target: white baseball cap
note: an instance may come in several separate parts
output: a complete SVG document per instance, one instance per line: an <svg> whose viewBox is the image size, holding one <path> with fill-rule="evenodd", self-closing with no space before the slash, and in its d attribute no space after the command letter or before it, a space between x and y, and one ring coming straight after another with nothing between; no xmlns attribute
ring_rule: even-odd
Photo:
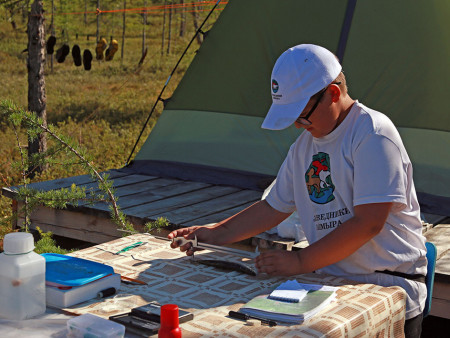
<svg viewBox="0 0 450 338"><path fill-rule="evenodd" d="M334 81L341 71L342 68L336 56L328 50L322 47L311 44L301 44L288 49L277 60L272 71L271 84L272 104L262 124L263 129L280 130L289 127L298 117L304 109L311 97Z"/></svg>

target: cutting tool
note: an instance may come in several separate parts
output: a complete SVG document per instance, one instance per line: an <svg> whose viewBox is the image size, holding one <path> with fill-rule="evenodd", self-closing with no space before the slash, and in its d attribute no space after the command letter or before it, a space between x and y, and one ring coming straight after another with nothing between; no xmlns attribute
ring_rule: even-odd
<svg viewBox="0 0 450 338"><path fill-rule="evenodd" d="M191 243L191 247L195 249L205 249L209 250L235 254L236 255L242 255L243 253L250 258L256 258L259 254L259 250L257 245L255 252L248 252L223 246L211 245L212 244L201 243L197 240L197 236L195 236L194 239L187 239L183 237L177 237L172 239L172 242L178 244L178 246L182 246L188 243Z"/></svg>

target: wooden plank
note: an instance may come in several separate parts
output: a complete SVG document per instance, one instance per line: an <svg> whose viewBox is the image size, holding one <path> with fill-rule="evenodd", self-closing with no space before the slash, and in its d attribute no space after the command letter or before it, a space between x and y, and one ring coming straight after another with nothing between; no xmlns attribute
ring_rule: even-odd
<svg viewBox="0 0 450 338"><path fill-rule="evenodd" d="M447 217L449 216L435 215L426 213L422 213L425 222L435 225L442 223L446 223L444 221L449 218Z"/></svg>
<svg viewBox="0 0 450 338"><path fill-rule="evenodd" d="M154 176L140 175L135 174L131 174L129 175L120 177L112 179L109 179L113 182L113 187L116 188L128 185L130 184L141 183L148 181L157 179L158 177ZM101 190L98 187L98 181L94 181L89 183L80 185L78 185L87 189L85 190L92 190L93 192L97 192Z"/></svg>
<svg viewBox="0 0 450 338"><path fill-rule="evenodd" d="M230 194L239 191L240 189L234 187L222 186L212 186L206 188L175 196L163 199L129 208L124 211L126 214L142 218L153 218L152 215L163 215L173 210L209 200L210 199Z"/></svg>
<svg viewBox="0 0 450 338"><path fill-rule="evenodd" d="M34 189L46 191L54 189L67 188L73 184L78 185L84 185L94 181L91 175L79 175L81 176L76 176L58 179L47 181L37 182L30 185L30 187ZM129 175L129 174L124 171L116 170L109 170L101 173L102 174L108 174L110 179L113 179Z"/></svg>
<svg viewBox="0 0 450 338"><path fill-rule="evenodd" d="M144 192L148 190L153 190L162 187L179 184L183 184L183 181L175 179L156 178L154 179L146 180L128 184L122 184L118 185L114 184L115 192L115 196L119 197L136 194L140 192ZM98 188L96 191L99 192ZM113 182L116 183L116 181Z"/></svg>
<svg viewBox="0 0 450 338"><path fill-rule="evenodd" d="M448 301L450 305L450 284L437 281L436 280L434 285L433 292L433 298L442 299Z"/></svg>
<svg viewBox="0 0 450 338"><path fill-rule="evenodd" d="M115 186L116 190L115 196L121 197L135 194L146 191L168 186L179 184L183 184L184 182L180 180L174 179L158 178L153 180L135 183L121 186ZM201 186L209 186L206 184L202 183Z"/></svg>
<svg viewBox="0 0 450 338"><path fill-rule="evenodd" d="M51 232L55 235L84 241L97 244L107 242L124 236L120 233L116 235L101 233L96 232L85 229L80 229L68 228L54 224L43 223L33 220L30 228L35 229L38 227L45 232ZM23 223L23 218L19 220Z"/></svg>
<svg viewBox="0 0 450 338"><path fill-rule="evenodd" d="M239 206L218 212L196 219L190 221L184 222L179 226L186 227L197 225L209 225L217 223L230 217L243 210L253 204L255 202L249 202Z"/></svg>
<svg viewBox="0 0 450 338"><path fill-rule="evenodd" d="M80 185L87 184L94 181L90 175L80 175L76 176L46 181L32 183L28 187L38 190L49 191L47 190L66 188L70 187L73 184ZM102 173L109 174L111 179L129 175L126 172L118 170L113 169ZM15 198L17 190L17 187L3 188L2 191L3 195L9 198Z"/></svg>
<svg viewBox="0 0 450 338"><path fill-rule="evenodd" d="M32 213L30 217L33 229L37 225L43 225L46 231L51 231L58 235L66 237L73 238L89 242L97 243L103 235L116 238L122 236L124 233L118 230L119 226L113 222L107 212L88 213L78 210L54 209L42 206L38 206ZM137 229L142 229L143 220L133 218L131 220ZM19 208L23 205L19 202Z"/></svg>
<svg viewBox="0 0 450 338"><path fill-rule="evenodd" d="M223 196L219 196L205 201L190 205L186 207L181 207L171 211L165 210L149 216L153 218L166 217L172 224L183 224L190 221L225 210L250 202L254 202L261 199L261 194L262 193L250 190L244 190Z"/></svg>
<svg viewBox="0 0 450 338"><path fill-rule="evenodd" d="M440 283L435 280L433 291L433 296L431 306L430 314L436 316L445 318L450 319L450 284L446 283Z"/></svg>
<svg viewBox="0 0 450 338"><path fill-rule="evenodd" d="M6 197L12 199L16 199L17 197L17 191L15 189L8 187L2 187L1 194Z"/></svg>
<svg viewBox="0 0 450 338"><path fill-rule="evenodd" d="M440 299L436 299L433 297L431 306L430 315L443 318L450 319L450 302L445 300Z"/></svg>
<svg viewBox="0 0 450 338"><path fill-rule="evenodd" d="M155 176L138 175L133 174L126 176L113 180L114 196L119 197L129 191L140 189L145 189L144 187L149 184L156 187L165 184L170 184L167 182L160 182L161 179ZM93 194L97 194L101 191L98 186L98 182L92 182L88 184L80 186L86 188L86 192L87 198L90 198ZM88 206L92 207L94 205L86 201L80 201L77 206ZM107 205L107 203L103 202L103 205ZM170 183L175 184L175 181ZM121 194L120 191L124 191Z"/></svg>
<svg viewBox="0 0 450 338"><path fill-rule="evenodd" d="M450 240L449 242L450 234L450 224L440 224L427 231L424 235L427 239L427 241L431 242L435 244L437 248L436 274L450 275Z"/></svg>
<svg viewBox="0 0 450 338"><path fill-rule="evenodd" d="M137 207L143 204L161 200L165 198L176 196L183 194L210 187L211 185L199 182L186 182L180 181L176 184L164 185L170 181L162 178L161 181L157 180L148 182L138 189L144 191L134 194L124 196L118 199L118 204L124 213L128 215L127 208ZM86 207L99 210L109 210L109 203L101 202L90 206L86 205ZM160 182L161 186L157 187Z"/></svg>

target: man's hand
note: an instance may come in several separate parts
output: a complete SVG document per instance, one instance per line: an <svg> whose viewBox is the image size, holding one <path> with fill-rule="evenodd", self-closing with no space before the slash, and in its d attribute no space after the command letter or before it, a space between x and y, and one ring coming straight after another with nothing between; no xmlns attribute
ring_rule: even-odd
<svg viewBox="0 0 450 338"><path fill-rule="evenodd" d="M197 240L206 243L208 242L209 232L210 234L211 229L205 226L194 226L192 227L180 229L170 232L167 237L172 240L178 237L183 237L186 239L194 239L197 235ZM190 243L180 246L177 241L174 241L170 244L171 248L175 248L179 247L181 252L185 252L189 256L193 255L194 249Z"/></svg>
<svg viewBox="0 0 450 338"><path fill-rule="evenodd" d="M297 251L276 250L272 250L261 253L256 259L255 265L259 273L265 273L271 276L287 276L296 275L302 273L301 268L302 265Z"/></svg>

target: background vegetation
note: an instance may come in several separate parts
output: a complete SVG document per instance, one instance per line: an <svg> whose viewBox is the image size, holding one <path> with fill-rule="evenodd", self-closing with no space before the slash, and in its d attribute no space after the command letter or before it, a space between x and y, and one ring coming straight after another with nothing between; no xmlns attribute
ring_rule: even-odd
<svg viewBox="0 0 450 338"><path fill-rule="evenodd" d="M76 139L92 156L98 169L103 170L123 167L151 108L173 68L195 32L194 15L200 24L213 6L211 2L189 2L183 1L143 0L127 1L124 54L121 59L123 20L123 1L100 0L102 11L115 10L119 12L105 12L100 14L100 35L109 41L113 38L119 42L119 48L112 61L95 61L97 16L95 12L98 1L86 0L54 0L53 28L51 26L51 1L43 1L46 12L46 41L53 29L57 39L55 51L65 43L71 47L77 43L82 50L89 49L94 56L91 71L74 65L71 53L67 56L64 63L58 63L54 59L52 72L50 56L47 57L46 72L47 116L48 122L56 125L59 132ZM26 59L27 36L26 31L28 10L32 1L0 1L0 99L8 99L27 110L27 93L28 89ZM1 186L13 186L20 183L20 173L12 164L19 159L16 137L6 121L0 120L0 172ZM169 83L163 98L170 97L199 47L199 42L194 42ZM72 166L68 168L54 165L42 175L32 180L37 181L84 174L82 167ZM159 103L137 149L142 145L164 107ZM0 196L0 220L11 214L11 200ZM142 66L137 65L142 55L142 33L145 29L148 52ZM220 14L221 5L211 16L203 30L208 31ZM145 26L142 11L132 9L148 7L147 22ZM0 227L0 240L6 232L11 231L10 227ZM182 37L180 33L184 13L186 30ZM27 141L26 135L22 133L20 142L25 145ZM88 12L85 19L85 5Z"/></svg>

